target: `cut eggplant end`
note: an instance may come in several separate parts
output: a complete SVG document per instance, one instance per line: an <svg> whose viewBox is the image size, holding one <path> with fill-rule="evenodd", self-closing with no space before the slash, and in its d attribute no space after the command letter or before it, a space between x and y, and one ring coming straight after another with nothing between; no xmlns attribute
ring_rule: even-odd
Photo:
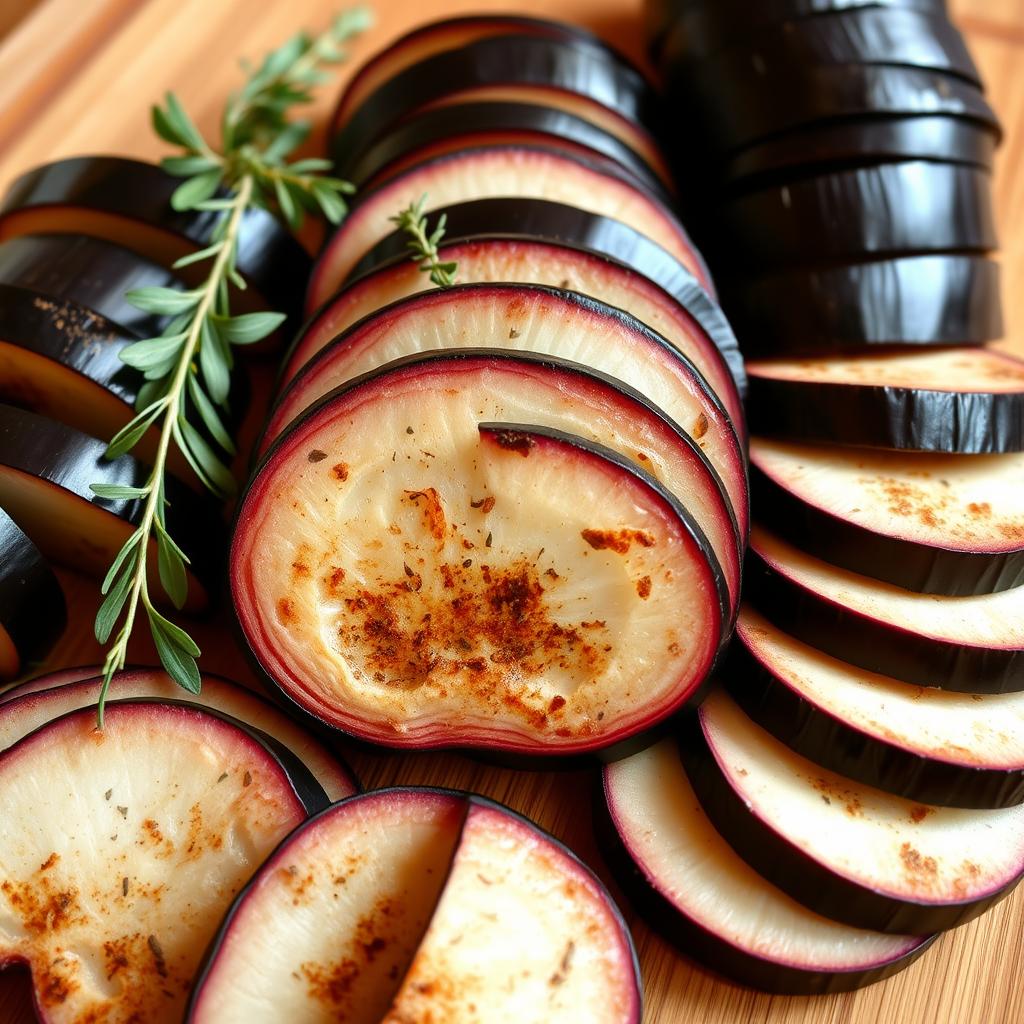
<svg viewBox="0 0 1024 1024"><path fill-rule="evenodd" d="M924 951L932 939L855 929L815 913L757 874L730 846L709 821L682 765L676 741L669 739L604 769L604 796L611 825L609 840L617 857L617 874L649 921L666 938L703 965L742 984L769 991L790 994L816 994L850 990L876 982L907 967Z"/></svg>
<svg viewBox="0 0 1024 1024"><path fill-rule="evenodd" d="M200 694L186 696L191 704L213 709L262 732L282 744L307 767L332 801L350 796L358 791L358 785L347 766L314 737L271 704L244 687L221 677L203 673ZM0 751L29 733L60 715L96 703L102 680L100 667L45 676L19 687L0 701ZM108 688L108 701L133 699L180 700L186 695L164 672L156 669L136 669L114 673Z"/></svg>
<svg viewBox="0 0 1024 1024"><path fill-rule="evenodd" d="M95 709L82 709L49 723L0 755L2 817L11 830L0 855L1 961L21 961L30 965L37 1008L43 1020L145 1020L160 1024L179 1020L202 953L231 901L278 842L307 816L284 766L260 738L232 723L186 704L117 703L107 707L104 732L97 732Z"/></svg>
<svg viewBox="0 0 1024 1024"><path fill-rule="evenodd" d="M913 802L841 776L800 756L749 719L723 691L716 691L704 702L680 749L694 788L714 826L751 866L798 901L825 915L860 928L921 934L952 927L972 918L1007 894L1024 875L1024 806L982 810L941 807Z"/></svg>
<svg viewBox="0 0 1024 1024"><path fill-rule="evenodd" d="M283 436L263 464L243 501L231 553L231 586L241 629L264 672L288 697L329 724L366 740L398 747L490 747L506 752L546 756L601 750L653 727L699 693L723 635L723 579L699 527L659 484L613 453L577 437L570 442L535 428L516 428L507 444L480 441L478 396L439 360L430 367L377 375L324 401Z"/></svg>

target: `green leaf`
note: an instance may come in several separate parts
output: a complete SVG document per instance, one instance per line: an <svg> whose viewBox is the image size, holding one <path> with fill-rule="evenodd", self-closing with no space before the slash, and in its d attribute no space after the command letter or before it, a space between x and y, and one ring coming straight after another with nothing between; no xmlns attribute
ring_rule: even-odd
<svg viewBox="0 0 1024 1024"><path fill-rule="evenodd" d="M108 445L105 455L107 459L112 460L116 459L133 448L163 411L166 404L162 401L144 409L134 417L131 421L118 431Z"/></svg>
<svg viewBox="0 0 1024 1024"><path fill-rule="evenodd" d="M209 318L204 318L201 327L201 337L198 356L200 371L211 398L219 405L223 405L227 399L230 389L230 369L225 360L215 328Z"/></svg>
<svg viewBox="0 0 1024 1024"><path fill-rule="evenodd" d="M151 109L151 123L157 135L165 141L174 145L187 145L186 141L180 135L170 119L161 107L154 105Z"/></svg>
<svg viewBox="0 0 1024 1024"><path fill-rule="evenodd" d="M165 97L166 105L165 115L168 123L176 133L181 144L200 153L208 148L202 135L182 106L173 92L168 92Z"/></svg>
<svg viewBox="0 0 1024 1024"><path fill-rule="evenodd" d="M372 9L366 6L360 5L341 12L334 19L331 30L331 36L335 42L341 43L371 28L374 23L374 17Z"/></svg>
<svg viewBox="0 0 1024 1024"><path fill-rule="evenodd" d="M219 333L230 345L248 345L259 341L268 336L286 320L285 314L272 312L255 312L228 318L217 318L216 325Z"/></svg>
<svg viewBox="0 0 1024 1024"><path fill-rule="evenodd" d="M128 553L131 557L125 562L124 570L113 585L98 609L94 625L94 631L97 641L101 644L106 644L122 611L135 576L137 564L137 550Z"/></svg>
<svg viewBox="0 0 1024 1024"><path fill-rule="evenodd" d="M124 363L137 369L146 370L176 358L187 338L187 334L175 334L146 339L132 344L121 350L119 357Z"/></svg>
<svg viewBox="0 0 1024 1024"><path fill-rule="evenodd" d="M231 456L236 455L236 449L233 441L216 410L215 406L203 390L195 376L190 374L188 380L189 393L203 422L216 442Z"/></svg>
<svg viewBox="0 0 1024 1024"><path fill-rule="evenodd" d="M320 158L305 158L288 165L288 171L293 174L302 175L329 170L332 168L333 164L331 160Z"/></svg>
<svg viewBox="0 0 1024 1024"><path fill-rule="evenodd" d="M205 202L214 197L222 179L222 171L218 168L197 175L188 179L175 189L170 201L174 210L181 211L193 209L197 203Z"/></svg>
<svg viewBox="0 0 1024 1024"><path fill-rule="evenodd" d="M156 314L172 316L190 311L198 304L200 297L196 291L183 291L162 287L143 287L128 291L125 296L128 302L142 311Z"/></svg>
<svg viewBox="0 0 1024 1024"><path fill-rule="evenodd" d="M191 565L191 560L181 548L167 532L162 520L163 516L162 510L160 514L154 521L156 526L156 531L163 536L164 540L177 554L184 564Z"/></svg>
<svg viewBox="0 0 1024 1024"><path fill-rule="evenodd" d="M282 214L290 226L295 230L301 223L301 213L288 190L280 178L274 178L274 189L276 198Z"/></svg>
<svg viewBox="0 0 1024 1024"><path fill-rule="evenodd" d="M146 496L149 492L149 486L139 487L114 484L93 483L89 485L91 491L99 497L108 500L135 499Z"/></svg>
<svg viewBox="0 0 1024 1024"><path fill-rule="evenodd" d="M174 681L181 687L194 694L198 694L201 689L201 680L195 660L201 652L192 639L184 631L161 615L151 606L147 605L147 612L152 636L162 665Z"/></svg>
<svg viewBox="0 0 1024 1024"><path fill-rule="evenodd" d="M229 470L218 458L207 443L194 427L183 417L179 417L175 424L174 430L175 438L182 452L207 488L222 498L232 497L236 487L235 481Z"/></svg>
<svg viewBox="0 0 1024 1024"><path fill-rule="evenodd" d="M296 121L287 125L262 152L263 159L270 164L280 161L306 141L310 133L311 125L306 121Z"/></svg>
<svg viewBox="0 0 1024 1024"><path fill-rule="evenodd" d="M209 199L195 204L193 209L197 210L213 212L218 212L232 209L235 204L234 200L225 198L223 199Z"/></svg>
<svg viewBox="0 0 1024 1024"><path fill-rule="evenodd" d="M319 204L326 218L333 224L341 223L347 213L347 204L334 192L328 189L315 189L313 191L314 197Z"/></svg>
<svg viewBox="0 0 1024 1024"><path fill-rule="evenodd" d="M178 269L210 258L216 255L223 247L224 242L217 242L207 247L186 255L175 261L172 265L172 269Z"/></svg>
<svg viewBox="0 0 1024 1024"><path fill-rule="evenodd" d="M209 171L220 169L220 165L209 157L198 155L191 155L187 156L174 156L162 158L160 165L166 172L175 176L188 177Z"/></svg>
<svg viewBox="0 0 1024 1024"><path fill-rule="evenodd" d="M101 593L106 594L122 566L142 539L142 533L140 529L136 529L126 542L111 565L101 586ZM135 559L132 559L132 566L134 569Z"/></svg>
<svg viewBox="0 0 1024 1024"><path fill-rule="evenodd" d="M176 547L169 544L165 531L157 531L156 538L157 544L159 577L164 590L177 609L181 609L187 597L188 583L184 564Z"/></svg>

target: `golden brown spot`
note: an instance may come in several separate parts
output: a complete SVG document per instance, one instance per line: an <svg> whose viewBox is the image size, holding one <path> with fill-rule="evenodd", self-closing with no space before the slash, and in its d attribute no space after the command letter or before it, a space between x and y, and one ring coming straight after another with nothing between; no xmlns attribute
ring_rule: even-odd
<svg viewBox="0 0 1024 1024"><path fill-rule="evenodd" d="M646 575L636 582L636 589L640 598L644 600L648 599L652 590L652 583L650 575Z"/></svg>
<svg viewBox="0 0 1024 1024"><path fill-rule="evenodd" d="M406 497L422 511L424 525L437 542L443 542L446 530L446 521L439 493L433 488L427 488L421 491L405 491Z"/></svg>
<svg viewBox="0 0 1024 1024"><path fill-rule="evenodd" d="M523 457L528 457L536 444L534 438L527 434L517 431L505 430L495 432L491 435L495 443L502 449L514 452Z"/></svg>
<svg viewBox="0 0 1024 1024"><path fill-rule="evenodd" d="M300 561L293 561L292 566L292 570L293 578L309 578L311 574L311 570L307 563Z"/></svg>
<svg viewBox="0 0 1024 1024"><path fill-rule="evenodd" d="M987 502L981 503L970 502L967 507L970 514L976 518L989 518L992 514L991 504Z"/></svg>
<svg viewBox="0 0 1024 1024"><path fill-rule="evenodd" d="M565 698L560 695L556 695L550 702L549 709L550 713L555 713L565 706L566 702Z"/></svg>
<svg viewBox="0 0 1024 1024"><path fill-rule="evenodd" d="M934 813L934 809L924 805L914 805L911 809L909 815L912 822L918 823L924 820L930 814Z"/></svg>
<svg viewBox="0 0 1024 1024"><path fill-rule="evenodd" d="M617 530L584 529L581 533L582 538L595 550L611 550L618 554L626 554L634 542L643 547L652 547L655 543L655 537L646 531L624 528Z"/></svg>
<svg viewBox="0 0 1024 1024"><path fill-rule="evenodd" d="M937 863L934 858L922 856L920 852L909 843L905 842L900 846L900 859L909 875L933 877L937 874Z"/></svg>
<svg viewBox="0 0 1024 1024"><path fill-rule="evenodd" d="M341 462L333 466L331 470L331 475L337 480L343 482L347 480L349 475L349 466L345 463Z"/></svg>
<svg viewBox="0 0 1024 1024"><path fill-rule="evenodd" d="M39 867L39 872L44 872L49 870L56 864L59 859L59 855L54 851L49 856Z"/></svg>
<svg viewBox="0 0 1024 1024"><path fill-rule="evenodd" d="M693 426L692 435L694 439L699 440L706 434L709 427L709 421L706 415L702 412L698 416Z"/></svg>
<svg viewBox="0 0 1024 1024"><path fill-rule="evenodd" d="M479 500L471 500L470 504L473 509L478 509L485 514L489 513L494 509L497 499L493 496L487 496Z"/></svg>
<svg viewBox="0 0 1024 1024"><path fill-rule="evenodd" d="M280 598L277 603L277 608L279 620L284 624L289 625L297 621L298 617L295 608L294 602L289 598Z"/></svg>
<svg viewBox="0 0 1024 1024"><path fill-rule="evenodd" d="M17 915L26 931L32 935L52 934L76 922L78 890L71 888L60 888L46 872L49 868L40 868L35 881L15 882L5 879L0 885L0 890L7 898L12 909Z"/></svg>
<svg viewBox="0 0 1024 1024"><path fill-rule="evenodd" d="M862 805L858 795L855 791L832 782L823 777L811 780L813 786L821 795L823 802L830 806L834 802L843 806L846 813L852 817L858 817L862 811Z"/></svg>

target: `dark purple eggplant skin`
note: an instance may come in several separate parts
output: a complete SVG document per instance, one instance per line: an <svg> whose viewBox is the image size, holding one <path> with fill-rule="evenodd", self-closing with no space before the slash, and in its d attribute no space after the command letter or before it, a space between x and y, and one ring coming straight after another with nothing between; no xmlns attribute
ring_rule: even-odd
<svg viewBox="0 0 1024 1024"><path fill-rule="evenodd" d="M926 935L952 928L976 918L1011 893L1023 876L1019 875L1002 888L976 901L934 905L899 899L855 883L828 870L754 814L719 769L697 711L680 736L681 757L687 773L709 819L722 836L751 867L790 896L816 912L849 925L892 934Z"/></svg>
<svg viewBox="0 0 1024 1024"><path fill-rule="evenodd" d="M823 174L731 199L722 205L716 221L721 244L707 254L757 269L789 265L815 266L832 261L849 261L893 255L938 252L988 252L998 247L993 205L991 173L977 168L920 161L911 161Z"/></svg>
<svg viewBox="0 0 1024 1024"><path fill-rule="evenodd" d="M625 223L563 204L538 199L516 198L494 198L455 204L435 211L435 216L446 216L446 244L485 238L505 238L511 240L540 239L603 257L642 273L678 301L710 336L725 358L742 396L746 393L747 383L743 360L735 335L722 309L708 294L695 276L665 249ZM354 281L385 263L408 258L407 235L397 230L376 244L354 268L348 280Z"/></svg>
<svg viewBox="0 0 1024 1024"><path fill-rule="evenodd" d="M175 211L170 204L171 195L184 179L170 175L154 164L118 157L94 156L65 159L32 169L13 182L0 205L0 235L4 216L30 207L77 207L104 211L144 223L188 240L198 248L206 246L221 214L209 211ZM273 307L294 313L298 310L311 264L308 254L282 225L268 211L254 207L244 215L240 229L237 262L240 271Z"/></svg>
<svg viewBox="0 0 1024 1024"><path fill-rule="evenodd" d="M723 283L723 303L743 340L747 358L823 357L832 354L877 350L888 346L980 345L1004 337L999 263L981 256L945 254L907 257L810 269L794 269Z"/></svg>
<svg viewBox="0 0 1024 1024"><path fill-rule="evenodd" d="M750 462L751 502L761 522L776 534L810 554L839 567L916 592L952 596L968 596L998 592L1024 584L1024 546L997 552L974 551L934 546L873 531L802 500Z"/></svg>
<svg viewBox="0 0 1024 1024"><path fill-rule="evenodd" d="M5 512L0 508L0 626L6 631L18 653L22 669L28 664L42 660L63 632L67 621L66 603L59 583L51 568L33 543Z"/></svg>
<svg viewBox="0 0 1024 1024"><path fill-rule="evenodd" d="M1024 768L1008 770L987 768L932 759L865 732L812 703L773 674L770 664L763 661L736 636L719 676L731 696L749 717L800 755L839 774L911 800L934 805L978 809L1010 807L1024 802Z"/></svg>
<svg viewBox="0 0 1024 1024"><path fill-rule="evenodd" d="M659 101L649 84L635 71L611 59L603 49L577 42L572 44L529 36L509 36L487 39L432 56L400 72L365 99L331 143L338 173L345 178L352 161L402 118L436 100L472 87L514 84L537 85L584 96L631 120L653 129L658 124Z"/></svg>
<svg viewBox="0 0 1024 1024"><path fill-rule="evenodd" d="M626 895L630 904L654 931L697 965L719 977L748 988L781 995L823 995L856 990L893 976L912 964L935 941L935 935L926 939L903 957L872 969L831 973L800 969L790 964L775 962L741 949L689 917L661 893L630 855L627 845L615 825L609 810L606 782L603 778L596 787L592 815L599 848L615 879Z"/></svg>
<svg viewBox="0 0 1024 1024"><path fill-rule="evenodd" d="M933 638L871 619L807 590L771 567L752 546L747 552L744 576L744 597L750 605L781 630L815 648L845 662L909 683L967 693L992 694L1024 691L1024 649L967 647L955 642Z"/></svg>
<svg viewBox="0 0 1024 1024"><path fill-rule="evenodd" d="M924 452L941 452L967 454L992 454L1024 451L1024 392L998 393L943 392L896 387L772 380L752 374L750 378L747 412L751 433L780 438Z"/></svg>

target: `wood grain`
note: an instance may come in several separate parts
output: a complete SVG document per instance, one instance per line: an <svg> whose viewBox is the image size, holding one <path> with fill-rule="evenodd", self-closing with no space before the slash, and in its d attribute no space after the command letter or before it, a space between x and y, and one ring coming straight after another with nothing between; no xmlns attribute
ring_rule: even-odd
<svg viewBox="0 0 1024 1024"><path fill-rule="evenodd" d="M328 19L336 0L302 0L256 5L240 0L49 0L0 47L0 185L37 162L73 154L106 151L154 159L163 149L148 130L148 103L173 87L206 130L212 131L225 93L242 81L234 57L257 56L300 26L318 27ZM1022 933L1024 926L1024 888L980 920L942 936L930 952L900 976L857 993L815 999L771 997L726 984L676 954L639 922L633 922L646 984L646 1024L1016 1024L1024 1020ZM1024 169L1024 0L954 0L953 13L965 29L1008 133L998 161L996 195L1004 249L1009 346L1024 353L1024 290L1014 285L1024 279ZM589 773L518 773L451 755L396 756L353 752L350 759L367 787L390 783L444 784L474 789L510 804L562 837L601 873L606 874L590 831ZM587 25L639 58L639 0L563 0L556 8L539 0L379 0L378 24L359 45L353 62L415 24L443 15L485 10L551 14ZM89 632L96 604L96 584L64 573L74 623L50 660L51 667L97 662L101 654ZM194 626L206 669L252 681L222 616ZM26 977L12 972L0 977L0 1024L26 1024L33 1019ZM154 659L146 639L138 638L130 656L141 663ZM313 113L321 120L337 92L330 89ZM11 55L20 56L16 81L10 77ZM48 23L54 36L38 31Z"/></svg>

